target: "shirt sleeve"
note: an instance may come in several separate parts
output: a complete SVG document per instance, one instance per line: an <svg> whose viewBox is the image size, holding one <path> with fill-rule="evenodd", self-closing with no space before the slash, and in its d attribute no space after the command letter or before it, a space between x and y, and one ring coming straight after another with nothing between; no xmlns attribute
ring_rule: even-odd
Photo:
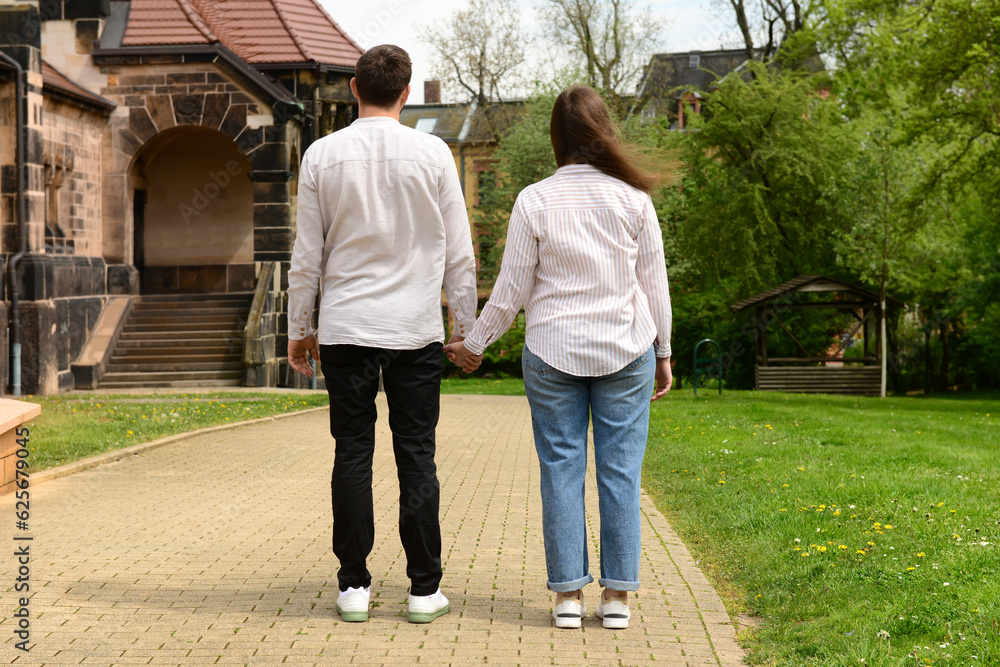
<svg viewBox="0 0 1000 667"><path fill-rule="evenodd" d="M651 198L646 194L644 206L640 215L641 228L636 239L638 244L638 253L636 269L639 283L647 298L657 333L655 345L657 358L671 357L670 341L672 318L672 310L670 300L662 234Z"/></svg>
<svg viewBox="0 0 1000 667"><path fill-rule="evenodd" d="M319 199L309 153L307 150L302 162L299 175L297 215L296 223L297 228L288 277L288 303L287 307L288 339L301 340L314 333L311 325L313 308L318 290L322 271L322 257L325 239Z"/></svg>
<svg viewBox="0 0 1000 667"><path fill-rule="evenodd" d="M471 229L459 178L451 151L442 143L443 154L446 158L439 186L439 205L445 228L446 252L443 286L449 305L455 317L455 335L464 338L473 327L478 303L477 296L475 258L472 244Z"/></svg>
<svg viewBox="0 0 1000 667"><path fill-rule="evenodd" d="M538 240L531 232L529 223L519 196L514 206L510 217L500 273L489 300L464 344L466 349L475 354L481 354L484 349L507 331L520 309L529 297L534 284L535 272L538 261Z"/></svg>

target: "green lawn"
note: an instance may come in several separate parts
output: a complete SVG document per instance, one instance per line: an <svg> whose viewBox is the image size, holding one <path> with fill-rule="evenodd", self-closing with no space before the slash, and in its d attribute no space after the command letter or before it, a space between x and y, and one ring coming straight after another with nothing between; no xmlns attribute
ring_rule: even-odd
<svg viewBox="0 0 1000 667"><path fill-rule="evenodd" d="M877 399L742 392L694 395L682 390L654 404L643 483L723 595L731 612L757 616L761 626L740 634L754 665L937 666L1000 665L1000 396Z"/></svg>
<svg viewBox="0 0 1000 667"><path fill-rule="evenodd" d="M477 394L500 395L525 395L523 380L519 378L489 379L474 375L466 377L455 377L442 379L441 394Z"/></svg>
<svg viewBox="0 0 1000 667"><path fill-rule="evenodd" d="M27 401L42 405L42 414L30 423L31 471L36 472L93 455L172 435L210 426L264 417L329 404L326 394L272 394L220 392L210 394L112 395L36 397L23 397Z"/></svg>

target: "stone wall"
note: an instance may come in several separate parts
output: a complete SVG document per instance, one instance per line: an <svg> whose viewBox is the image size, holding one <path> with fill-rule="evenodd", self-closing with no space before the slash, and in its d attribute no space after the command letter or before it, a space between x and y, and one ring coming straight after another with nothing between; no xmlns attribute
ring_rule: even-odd
<svg viewBox="0 0 1000 667"><path fill-rule="evenodd" d="M103 211L102 180L102 147L105 119L102 115L86 111L46 97L44 105L45 112L44 133L44 159L47 194L46 208L49 234L55 231L65 234L65 239L47 239L47 251L97 257L101 256L102 217Z"/></svg>
<svg viewBox="0 0 1000 667"><path fill-rule="evenodd" d="M292 241L292 191L289 186L298 163L300 129L296 122L277 117L267 102L244 87L218 65L212 62L156 63L132 63L126 58L104 56L101 60L108 75L108 85L100 94L121 105L112 116L105 146L105 188L104 256L112 263L134 263L133 173L142 148L162 133L177 127L190 126L216 130L230 140L247 161L253 192L253 261L286 260L290 257Z"/></svg>

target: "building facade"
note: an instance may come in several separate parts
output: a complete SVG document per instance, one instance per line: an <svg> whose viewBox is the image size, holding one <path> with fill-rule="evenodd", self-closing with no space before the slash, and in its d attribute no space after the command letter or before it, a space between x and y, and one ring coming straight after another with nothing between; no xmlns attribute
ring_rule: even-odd
<svg viewBox="0 0 1000 667"><path fill-rule="evenodd" d="M0 162L0 250L5 268L2 355L3 386L10 391L18 378L21 392L50 394L81 386L99 386L116 362L122 367L120 380L142 384L141 372L167 386L207 385L220 378L200 373L215 353L205 352L182 364L168 348L169 341L217 336L200 324L225 326L229 356L243 356L237 383L264 386L297 382L285 370L284 291L294 235L295 199L299 158L313 140L351 123L357 111L348 83L361 50L314 0L47 0L14 2L0 2ZM136 306L144 301L167 303L178 310L143 319ZM135 338L134 363L124 363L123 332ZM155 354L174 359L173 365L156 362ZM212 308L224 308L226 317L213 315ZM223 307L218 295L232 295Z"/></svg>

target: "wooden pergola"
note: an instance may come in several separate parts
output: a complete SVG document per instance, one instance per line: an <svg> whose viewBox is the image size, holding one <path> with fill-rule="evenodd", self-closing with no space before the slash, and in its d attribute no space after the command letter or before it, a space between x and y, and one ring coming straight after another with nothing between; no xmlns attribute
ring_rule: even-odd
<svg viewBox="0 0 1000 667"><path fill-rule="evenodd" d="M756 356L755 385L758 390L861 395L879 395L882 387L882 345L880 324L883 316L879 295L865 289L821 276L802 275L781 285L731 305L731 311L740 312L753 308ZM854 324L842 338L835 351L818 356L809 351L781 319L781 313L808 310L833 310L848 313L855 319ZM770 357L768 351L768 327L775 323L797 346L804 356L793 357ZM843 350L860 331L862 339L862 354L858 357L842 357ZM886 297L886 311L903 306L898 300ZM821 300L810 299L804 295L817 293L830 296Z"/></svg>

